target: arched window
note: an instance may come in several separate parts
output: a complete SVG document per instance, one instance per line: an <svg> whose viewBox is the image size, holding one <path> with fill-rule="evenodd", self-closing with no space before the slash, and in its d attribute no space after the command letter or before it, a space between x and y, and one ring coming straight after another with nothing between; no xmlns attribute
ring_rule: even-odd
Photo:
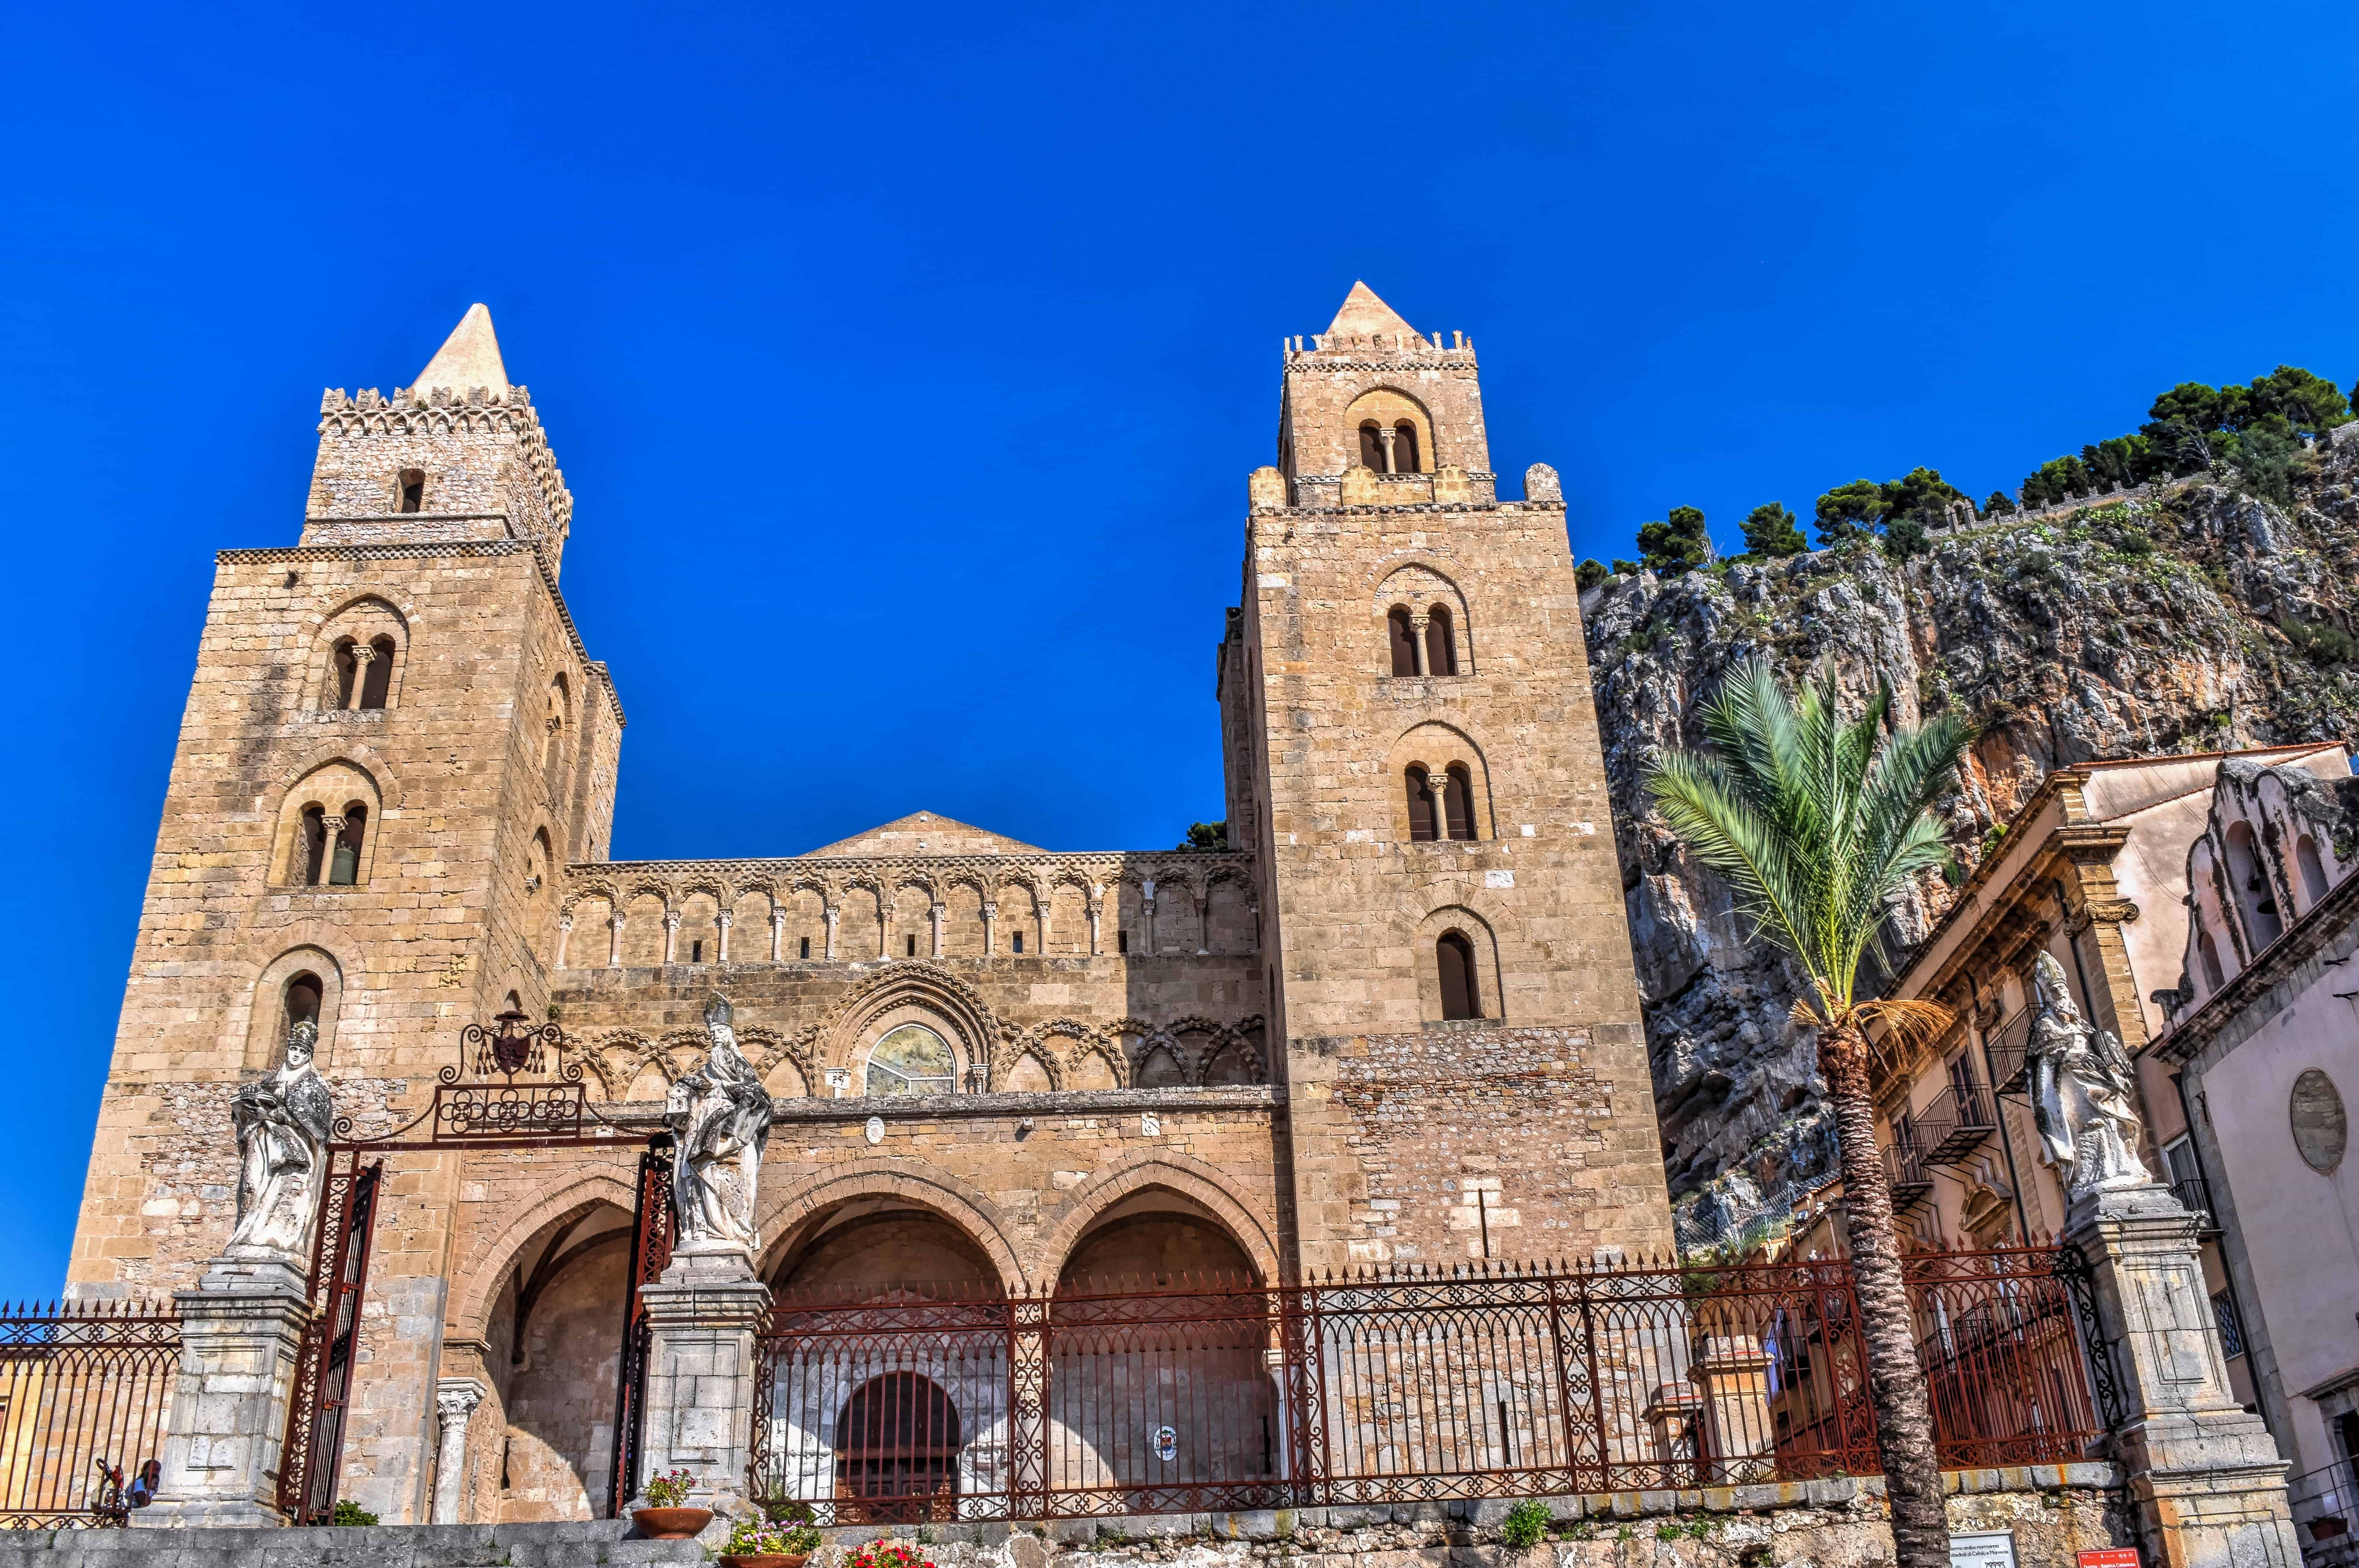
<svg viewBox="0 0 2359 1568"><path fill-rule="evenodd" d="M1453 840L1473 840L1476 836L1472 804L1471 779L1467 768L1462 764L1451 764L1446 770L1443 802L1447 836Z"/></svg>
<svg viewBox="0 0 2359 1568"><path fill-rule="evenodd" d="M917 936L912 932L906 937L906 956L914 958L917 954Z"/></svg>
<svg viewBox="0 0 2359 1568"><path fill-rule="evenodd" d="M1437 941L1436 954L1443 1018L1447 1020L1470 1019L1481 1018L1474 956L1472 944L1462 933L1453 930L1443 933Z"/></svg>
<svg viewBox="0 0 2359 1568"><path fill-rule="evenodd" d="M1022 954L1024 951L1024 934L1020 930L1012 933L1012 952L1016 954Z"/></svg>
<svg viewBox="0 0 2359 1568"><path fill-rule="evenodd" d="M1415 635L1409 611L1405 606L1396 605L1387 612L1387 622L1391 675L1397 677L1413 676L1417 673Z"/></svg>
<svg viewBox="0 0 2359 1568"><path fill-rule="evenodd" d="M352 707L358 665L354 640L347 638L335 643L332 652L333 675L326 689L333 700L325 705L339 711Z"/></svg>
<svg viewBox="0 0 2359 1568"><path fill-rule="evenodd" d="M2216 943L2208 930L2198 930L2198 950L2205 983L2207 995L2217 991L2225 982Z"/></svg>
<svg viewBox="0 0 2359 1568"><path fill-rule="evenodd" d="M2304 889L2307 905L2313 906L2328 892L2328 883L2313 836L2305 833L2297 840L2296 857Z"/></svg>
<svg viewBox="0 0 2359 1568"><path fill-rule="evenodd" d="M870 1095L950 1094L955 1090L955 1059L948 1043L939 1034L922 1025L913 1023L901 1025L886 1034L870 1051L865 1076L865 1093Z"/></svg>
<svg viewBox="0 0 2359 1568"><path fill-rule="evenodd" d="M368 645L371 656L367 662L357 707L366 710L382 710L387 706L397 645L391 637L380 635Z"/></svg>
<svg viewBox="0 0 2359 1568"><path fill-rule="evenodd" d="M1429 674L1435 676L1454 676L1458 674L1451 615L1446 606L1436 604L1430 608L1426 635Z"/></svg>
<svg viewBox="0 0 2359 1568"><path fill-rule="evenodd" d="M1386 473L1381 429L1378 424L1371 420L1363 423L1359 430L1359 448L1361 464L1375 473Z"/></svg>
<svg viewBox="0 0 2359 1568"><path fill-rule="evenodd" d="M354 801L345 808L331 855L327 882L333 887L356 885L362 847L366 825L367 811L364 805Z"/></svg>
<svg viewBox="0 0 2359 1568"><path fill-rule="evenodd" d="M329 835L323 806L312 805L304 808L298 828L299 838L294 852L294 862L299 867L299 883L305 886L319 886L325 877L329 862Z"/></svg>
<svg viewBox="0 0 2359 1568"><path fill-rule="evenodd" d="M324 987L319 975L305 970L290 977L285 985L282 996L282 1018L277 1039L283 1040L296 1024L309 1021L316 1027L320 1021Z"/></svg>
<svg viewBox="0 0 2359 1568"><path fill-rule="evenodd" d="M2283 932L2282 920L2257 852L2254 833L2249 824L2239 821L2227 829L2226 842L2229 879L2244 916L2246 931L2254 953L2267 947Z"/></svg>
<svg viewBox="0 0 2359 1568"><path fill-rule="evenodd" d="M1407 474L1423 472L1419 448L1416 426L1406 419L1396 423L1394 433L1394 472Z"/></svg>
<svg viewBox="0 0 2359 1568"><path fill-rule="evenodd" d="M563 804L570 691L561 674L551 683L545 730L543 766L545 784L552 801Z"/></svg>
<svg viewBox="0 0 2359 1568"><path fill-rule="evenodd" d="M810 937L806 936L799 939L799 958L803 960L810 960L811 943Z"/></svg>
<svg viewBox="0 0 2359 1568"><path fill-rule="evenodd" d="M397 485L397 510L404 515L422 512L425 477L422 470L411 468L402 470L398 475Z"/></svg>
<svg viewBox="0 0 2359 1568"><path fill-rule="evenodd" d="M1438 837L1430 782L1426 769L1413 765L1405 773L1411 842L1430 842Z"/></svg>

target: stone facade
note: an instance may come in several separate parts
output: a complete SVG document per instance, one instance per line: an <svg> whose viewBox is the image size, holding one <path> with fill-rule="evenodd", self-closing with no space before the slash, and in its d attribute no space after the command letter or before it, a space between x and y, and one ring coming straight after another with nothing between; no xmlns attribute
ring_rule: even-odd
<svg viewBox="0 0 2359 1568"><path fill-rule="evenodd" d="M272 1064L290 1018L317 1016L320 1065L357 1138L383 1135L424 1107L464 1025L510 1008L561 1024L601 1113L625 1130L609 1148L388 1153L341 1491L393 1523L579 1520L604 1510L640 1136L656 1134L670 1086L702 1058L707 1000L727 994L744 1051L777 1103L760 1181L758 1285L773 1290L1051 1290L1062 1281L1286 1275L1348 1265L1638 1254L1669 1245L1668 1213L1562 504L1552 470L1532 467L1520 502L1495 499L1472 344L1421 336L1360 287L1325 335L1285 354L1279 463L1252 475L1243 604L1228 613L1218 660L1229 851L1052 853L928 812L777 860L622 863L610 858L622 705L574 629L557 583L572 505L526 389L509 383L487 313L473 310L412 388L328 394L300 543L223 552L173 768L71 1268L78 1298L159 1297L192 1284L232 1223L228 1094ZM721 1351L675 1337L677 1383ZM650 1450L695 1449L687 1421Z"/></svg>

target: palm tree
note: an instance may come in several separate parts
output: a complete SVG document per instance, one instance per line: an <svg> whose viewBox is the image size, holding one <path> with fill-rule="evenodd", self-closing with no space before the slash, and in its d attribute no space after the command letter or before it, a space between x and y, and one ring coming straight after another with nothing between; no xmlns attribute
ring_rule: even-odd
<svg viewBox="0 0 2359 1568"><path fill-rule="evenodd" d="M1949 861L1941 828L1927 807L1946 788L1971 734L1956 717L1937 716L1918 728L1883 733L1891 698L1886 687L1855 722L1843 722L1833 674L1822 667L1790 698L1767 661L1754 658L1733 669L1702 715L1711 753L1670 752L1651 769L1647 788L1671 830L1694 855L1726 879L1755 931L1789 953L1806 975L1810 994L1795 1005L1796 1019L1816 1029L1819 1063L1836 1122L1852 1260L1899 1568L1947 1568L1950 1549L1929 1399L1903 1281L1887 1173L1874 1138L1868 1024L1909 1040L1947 1026L1948 1011L1926 1000L1856 1000L1857 973L1894 898L1918 876Z"/></svg>

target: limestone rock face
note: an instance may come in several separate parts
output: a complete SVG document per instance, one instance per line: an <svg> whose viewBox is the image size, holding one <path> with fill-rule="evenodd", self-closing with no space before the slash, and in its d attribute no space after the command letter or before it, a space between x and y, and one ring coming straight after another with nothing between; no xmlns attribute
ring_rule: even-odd
<svg viewBox="0 0 2359 1568"><path fill-rule="evenodd" d="M2208 478L2102 506L1984 522L1933 535L1929 552L1899 563L1868 545L1681 574L1611 579L1584 595L1582 605L1670 1187L1690 1240L1725 1231L1834 1171L1833 1131L1821 1105L1810 1037L1788 1021L1798 993L1782 960L1739 929L1725 886L1680 851L1644 798L1644 771L1661 746L1701 744L1696 711L1734 660L1762 650L1794 676L1826 657L1854 695L1888 681L1901 724L1945 708L1966 713L1980 727L1961 791L1942 803L1962 868L1978 863L1989 827L2007 820L2051 768L2092 759L2329 739L2359 730L2359 441L2317 454L2282 506ZM1898 953L1924 935L1950 900L1948 884L1930 876L1892 911Z"/></svg>

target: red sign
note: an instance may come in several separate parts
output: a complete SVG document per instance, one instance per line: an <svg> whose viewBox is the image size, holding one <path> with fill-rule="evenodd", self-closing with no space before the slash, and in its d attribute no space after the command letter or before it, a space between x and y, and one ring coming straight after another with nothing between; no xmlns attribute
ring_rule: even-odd
<svg viewBox="0 0 2359 1568"><path fill-rule="evenodd" d="M2140 1568L2140 1556L2136 1547L2084 1550L2077 1553L2078 1568Z"/></svg>

